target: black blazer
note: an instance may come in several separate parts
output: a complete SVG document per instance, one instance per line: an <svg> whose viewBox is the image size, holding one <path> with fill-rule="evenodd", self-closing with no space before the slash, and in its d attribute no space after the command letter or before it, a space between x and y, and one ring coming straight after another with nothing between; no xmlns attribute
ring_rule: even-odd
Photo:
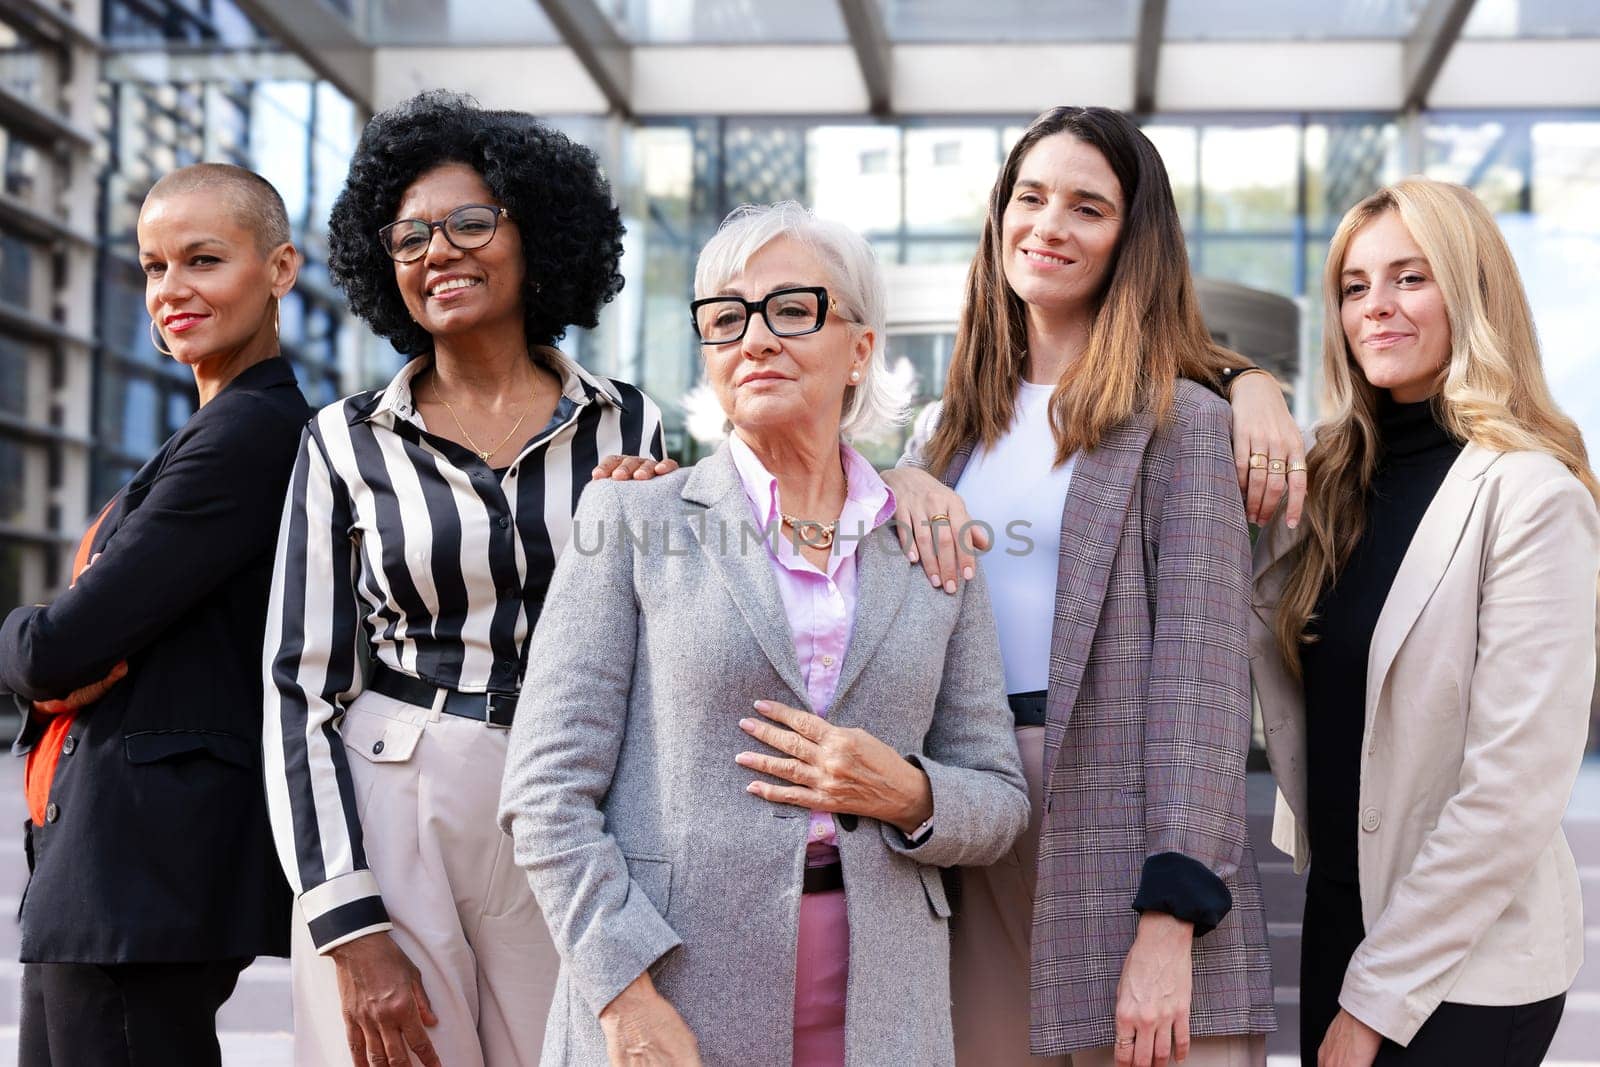
<svg viewBox="0 0 1600 1067"><path fill-rule="evenodd" d="M311 413L286 362L275 357L246 369L188 421L117 495L96 532L92 551L104 554L49 606L16 608L0 623L0 690L14 694L26 713L31 700L59 697L105 676L117 661L127 659L129 673L98 702L80 711L59 761L50 795L53 819L29 828L31 878L21 906L21 959L26 962L136 962L193 961L287 954L291 897L271 844L261 766L263 632L279 520L303 425ZM14 750L26 753L44 729L44 718L29 714Z"/></svg>

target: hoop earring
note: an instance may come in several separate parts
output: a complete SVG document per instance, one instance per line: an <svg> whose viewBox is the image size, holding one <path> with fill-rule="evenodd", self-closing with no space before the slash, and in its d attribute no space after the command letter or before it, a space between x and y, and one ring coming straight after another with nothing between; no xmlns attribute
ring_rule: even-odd
<svg viewBox="0 0 1600 1067"><path fill-rule="evenodd" d="M149 322L149 329L152 346L161 354L172 358L175 354L169 349L161 347L161 337L153 317Z"/></svg>

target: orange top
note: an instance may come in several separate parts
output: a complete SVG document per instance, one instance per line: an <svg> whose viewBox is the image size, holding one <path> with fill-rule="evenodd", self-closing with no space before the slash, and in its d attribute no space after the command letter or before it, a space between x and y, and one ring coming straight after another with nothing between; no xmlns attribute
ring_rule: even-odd
<svg viewBox="0 0 1600 1067"><path fill-rule="evenodd" d="M45 824L49 795L65 739L76 718L76 711L59 713L51 720L43 735L28 754L25 767L25 791L29 813L35 825ZM92 560L92 547L99 528L116 501L115 497L102 510L83 536L74 558L70 585L74 584Z"/></svg>

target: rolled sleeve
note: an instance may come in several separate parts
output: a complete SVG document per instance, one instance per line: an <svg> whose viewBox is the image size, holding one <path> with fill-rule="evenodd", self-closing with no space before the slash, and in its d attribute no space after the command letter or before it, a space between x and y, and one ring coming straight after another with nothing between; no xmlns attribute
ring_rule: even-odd
<svg viewBox="0 0 1600 1067"><path fill-rule="evenodd" d="M370 871L359 870L327 880L302 894L299 898L301 909L317 951L322 954L345 943L368 934L391 930L393 925L382 902L376 879Z"/></svg>

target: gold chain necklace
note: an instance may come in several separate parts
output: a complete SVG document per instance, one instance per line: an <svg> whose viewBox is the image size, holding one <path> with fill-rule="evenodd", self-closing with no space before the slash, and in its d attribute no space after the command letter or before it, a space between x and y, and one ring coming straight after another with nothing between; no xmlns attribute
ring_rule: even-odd
<svg viewBox="0 0 1600 1067"><path fill-rule="evenodd" d="M779 511L782 524L792 529L800 543L807 547L830 550L834 542L838 521L825 522L799 519ZM845 495L848 500L848 472L843 470Z"/></svg>
<svg viewBox="0 0 1600 1067"><path fill-rule="evenodd" d="M480 447L467 430L449 402L443 398L437 387L437 371L431 382L436 399L445 407L470 447L484 463L488 464L490 457L506 445L521 426L537 395L537 376L527 405L510 430L494 448L486 450Z"/></svg>

